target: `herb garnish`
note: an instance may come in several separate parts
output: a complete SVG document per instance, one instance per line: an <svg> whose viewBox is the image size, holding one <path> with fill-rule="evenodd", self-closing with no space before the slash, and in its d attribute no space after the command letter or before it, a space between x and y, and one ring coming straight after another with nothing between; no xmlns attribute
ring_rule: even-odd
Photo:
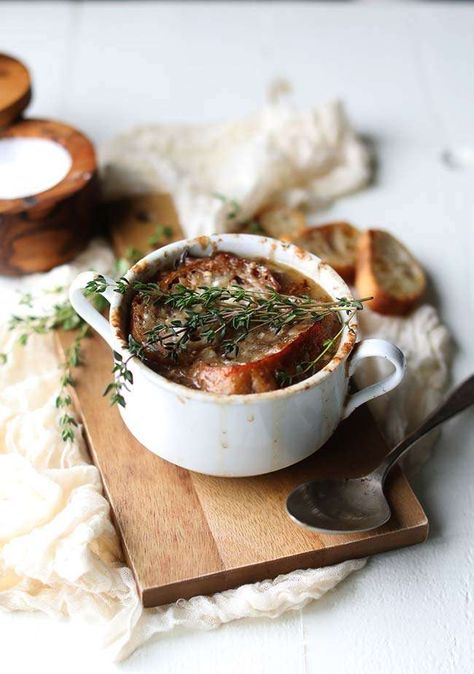
<svg viewBox="0 0 474 674"><path fill-rule="evenodd" d="M127 272L129 268L154 249L163 245L173 237L173 229L170 225L158 224L151 235L147 239L148 250L144 251L130 245L124 252L123 257L116 258L113 264L112 273L115 276L122 276ZM143 220L148 223L148 218Z"/></svg>
<svg viewBox="0 0 474 674"><path fill-rule="evenodd" d="M36 315L32 314L24 315L12 315L8 324L9 330L16 330L20 332L18 340L21 345L25 345L32 334L45 334L56 329L73 330L80 327L83 323L82 319L77 315L69 301L67 300L54 305L52 313L48 315Z"/></svg>
<svg viewBox="0 0 474 674"><path fill-rule="evenodd" d="M55 402L55 407L64 411L59 419L59 423L61 434L63 441L72 441L75 436L75 429L78 425L76 420L71 413L73 409L73 402L68 388L74 385L72 373L73 369L81 364L81 351L82 341L89 331L88 325L84 323L81 327L73 342L68 348L65 353L65 359L62 365L62 374L60 380L60 390Z"/></svg>
<svg viewBox="0 0 474 674"><path fill-rule="evenodd" d="M295 380L305 376L309 377L315 374L318 364L323 357L331 351L344 330L350 323L356 312L360 308L356 308L354 311L350 312L348 317L343 321L340 329L333 337L324 341L322 351L312 360L298 363L295 369L295 374L291 375L287 370L277 370L276 375L277 381L281 388L289 386L293 384ZM349 331L354 334L353 328L349 328Z"/></svg>
<svg viewBox="0 0 474 674"><path fill-rule="evenodd" d="M117 404L123 407L127 406L126 405L123 395L123 390L129 390L128 384L133 385L133 373L127 368L128 360L124 362L122 355L114 350L113 354L114 358L114 365L112 371L114 375L114 380L107 385L103 393L103 396L110 395L110 401L111 405Z"/></svg>
<svg viewBox="0 0 474 674"><path fill-rule="evenodd" d="M73 384L72 370L81 363L81 345L89 330L88 326L77 314L68 300L54 304L52 311L48 314L37 314L13 315L8 323L9 330L19 332L18 343L23 346L27 344L30 337L34 334L43 335L58 329L67 331L78 330L76 337L65 353L65 359L61 366L60 389L55 401L56 408L62 410L58 423L63 441L72 441L75 436L75 429L77 422L73 414L73 404L69 389ZM20 301L20 305L33 308L33 296L27 292ZM44 292L48 294L58 294L63 291L63 287L58 287ZM0 357L0 364L5 364L9 355L2 353ZM99 295L99 300L103 297Z"/></svg>
<svg viewBox="0 0 474 674"><path fill-rule="evenodd" d="M227 207L227 211L226 218L229 220L235 220L241 211L241 207L238 201L234 199L219 193L213 193L212 196L220 200Z"/></svg>
<svg viewBox="0 0 474 674"><path fill-rule="evenodd" d="M73 369L82 364L81 348L84 340L89 333L89 327L74 310L69 300L65 299L61 302L56 302L49 312L34 314L21 314L11 316L8 324L9 330L20 333L16 341L21 345L25 346L33 334L43 335L56 330L78 331L72 343L65 351L65 358L61 364L60 389L55 401L56 408L63 411L58 421L61 435L63 441L72 441L75 436L75 429L78 425L73 413L73 402L68 388L74 386ZM36 298L29 292L24 294L20 300L19 304L33 309ZM97 310L102 310L106 302L101 293L93 293L92 299ZM62 293L67 289L63 286L56 286L42 291L44 295L57 295ZM0 352L0 366L8 362L8 354Z"/></svg>
<svg viewBox="0 0 474 674"><path fill-rule="evenodd" d="M141 293L150 295L156 304L162 304L176 310L185 312L185 318L168 321L157 324L147 334L146 346L158 343L166 350L171 358L176 361L191 339L197 336L209 344L219 343L223 355L236 357L239 352L239 344L253 331L264 327L270 330L276 335L284 328L299 322L317 322L330 314L363 309L363 302L341 298L336 301L322 302L308 296L291 296L283 295L269 288L266 293L257 293L235 285L227 288L217 287L204 287L194 290L178 284L171 293L162 292L155 284L147 284L138 289Z"/></svg>
<svg viewBox="0 0 474 674"><path fill-rule="evenodd" d="M240 343L253 331L264 327L277 334L287 327L299 322L314 323L331 314L338 314L345 317L337 334L323 343L323 349L314 360L298 363L294 376L282 370L277 372L277 380L281 387L290 385L294 380L315 371L317 363L331 350L356 312L363 309L363 304L368 298L357 300L343 298L327 301L317 300L307 295L297 296L284 295L271 288L257 292L234 285L227 287L202 287L193 289L177 283L171 292L165 291L156 283L130 282L123 278L111 284L101 275L86 285L86 293L104 292L105 288L110 287L115 291L123 294L128 288L147 296L156 305L175 310L185 316L178 318L166 317L147 332L146 341L141 345L133 339L131 352L143 361L145 347L159 344L170 359L176 362L191 340L199 339L209 344L218 345L223 355L229 358L238 356ZM114 369L126 383L132 383L123 370L123 360L119 360ZM117 393L112 383L106 392ZM123 398L115 401L122 405Z"/></svg>
<svg viewBox="0 0 474 674"><path fill-rule="evenodd" d="M155 228L154 232L148 239L148 244L153 248L163 245L164 241L171 239L173 235L173 228L168 225L159 224Z"/></svg>
<svg viewBox="0 0 474 674"><path fill-rule="evenodd" d="M242 207L238 201L225 195L218 193L213 193L212 196L220 200L227 208L226 219L229 221L235 221L242 212ZM258 219L252 218L240 223L239 231L245 232L250 234L267 236L267 233L260 223Z"/></svg>

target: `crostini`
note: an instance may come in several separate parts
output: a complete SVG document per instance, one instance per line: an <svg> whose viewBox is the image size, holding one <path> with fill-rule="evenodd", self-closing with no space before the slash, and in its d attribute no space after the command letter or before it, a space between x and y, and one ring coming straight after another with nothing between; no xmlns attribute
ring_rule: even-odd
<svg viewBox="0 0 474 674"><path fill-rule="evenodd" d="M281 207L274 207L263 211L258 217L258 222L265 235L285 241L289 241L305 228L307 224L305 214L300 210L283 206Z"/></svg>
<svg viewBox="0 0 474 674"><path fill-rule="evenodd" d="M369 308L381 314L392 315L404 315L409 312L424 293L426 285L425 275L423 269L406 247L393 236L384 230L369 229L360 236L357 247L355 283L359 297L370 296L374 298L366 303Z"/></svg>
<svg viewBox="0 0 474 674"><path fill-rule="evenodd" d="M360 232L356 227L346 222L334 222L318 226L306 228L293 238L293 243L316 255L333 267L346 282L350 283L354 280L356 251Z"/></svg>

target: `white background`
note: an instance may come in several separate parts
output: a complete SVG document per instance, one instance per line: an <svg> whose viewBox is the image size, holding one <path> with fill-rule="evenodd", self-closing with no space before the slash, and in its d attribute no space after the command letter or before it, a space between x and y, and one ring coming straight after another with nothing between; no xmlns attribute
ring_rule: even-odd
<svg viewBox="0 0 474 674"><path fill-rule="evenodd" d="M337 95L344 99L356 127L373 141L380 165L374 187L341 201L320 219L344 217L363 227L382 226L398 233L424 263L432 281L431 293L456 338L455 382L474 370L474 277L473 166L453 171L441 159L444 149L474 148L474 6L467 3L442 4L433 2L263 3L10 3L0 3L0 49L20 56L31 67L36 95L27 114L61 119L81 128L98 142L131 125L144 122L220 120L249 113L263 102L268 83L275 77L286 76L294 85L296 102L308 106ZM123 673L186 672L340 673L467 674L474 671L473 639L474 543L474 455L473 412L448 423L434 456L413 485L431 520L430 540L424 545L379 556L320 601L276 621L249 621L225 626L217 631L170 636L140 650L119 668ZM37 670L51 673L115 672L87 627L35 615L0 615L0 670L8 674Z"/></svg>

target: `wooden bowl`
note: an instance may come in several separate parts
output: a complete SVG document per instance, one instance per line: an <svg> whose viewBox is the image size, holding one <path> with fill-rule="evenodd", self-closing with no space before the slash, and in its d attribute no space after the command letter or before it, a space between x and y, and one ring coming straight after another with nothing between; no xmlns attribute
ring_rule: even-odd
<svg viewBox="0 0 474 674"><path fill-rule="evenodd" d="M5 54L0 54L0 142L10 139L8 143L3 142L2 182L0 186L0 274L13 275L45 271L72 259L86 246L94 230L95 209L98 198L98 183L96 157L92 143L79 131L61 122L37 119L20 119L32 96L31 78L27 67L17 59ZM31 142L31 139L40 139L49 143ZM58 164L52 158L62 157Z"/></svg>
<svg viewBox="0 0 474 674"><path fill-rule="evenodd" d="M72 163L69 171L59 183L43 192L26 197L0 200L0 274L15 275L48 270L57 265L67 262L77 255L88 244L94 229L94 212L98 197L98 182L96 158L93 144L77 130L61 122L35 119L27 119L0 130L0 140L7 138L38 138L50 140L62 146L69 153Z"/></svg>

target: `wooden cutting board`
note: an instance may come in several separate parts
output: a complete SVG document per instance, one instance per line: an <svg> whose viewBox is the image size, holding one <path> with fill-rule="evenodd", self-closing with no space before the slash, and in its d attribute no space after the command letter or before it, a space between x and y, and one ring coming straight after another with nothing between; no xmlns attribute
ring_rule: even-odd
<svg viewBox="0 0 474 674"><path fill-rule="evenodd" d="M303 463L272 474L251 478L216 478L186 471L155 456L134 439L123 423L117 409L111 407L101 394L111 377L112 355L105 343L96 335L86 341L84 352L85 365L77 370L75 391L77 408L83 419L86 437L92 457L100 472L127 560L134 573L144 606L150 607L201 594L208 594L303 568L323 566L425 541L428 531L428 519L399 468L392 470L386 489L393 515L389 522L379 529L362 534L323 535L310 532L295 525L286 515L284 506L287 495L300 482L317 477L361 475L369 471L388 451L367 409L360 409L341 425L326 445ZM112 233L116 249L122 251L129 246L143 247L156 224L173 224L176 236L180 236L175 213L169 200L162 197L148 197L112 207L113 222L118 225ZM65 349L73 337L64 332L58 336L60 347ZM160 410L150 410L156 417L156 423L160 423Z"/></svg>

